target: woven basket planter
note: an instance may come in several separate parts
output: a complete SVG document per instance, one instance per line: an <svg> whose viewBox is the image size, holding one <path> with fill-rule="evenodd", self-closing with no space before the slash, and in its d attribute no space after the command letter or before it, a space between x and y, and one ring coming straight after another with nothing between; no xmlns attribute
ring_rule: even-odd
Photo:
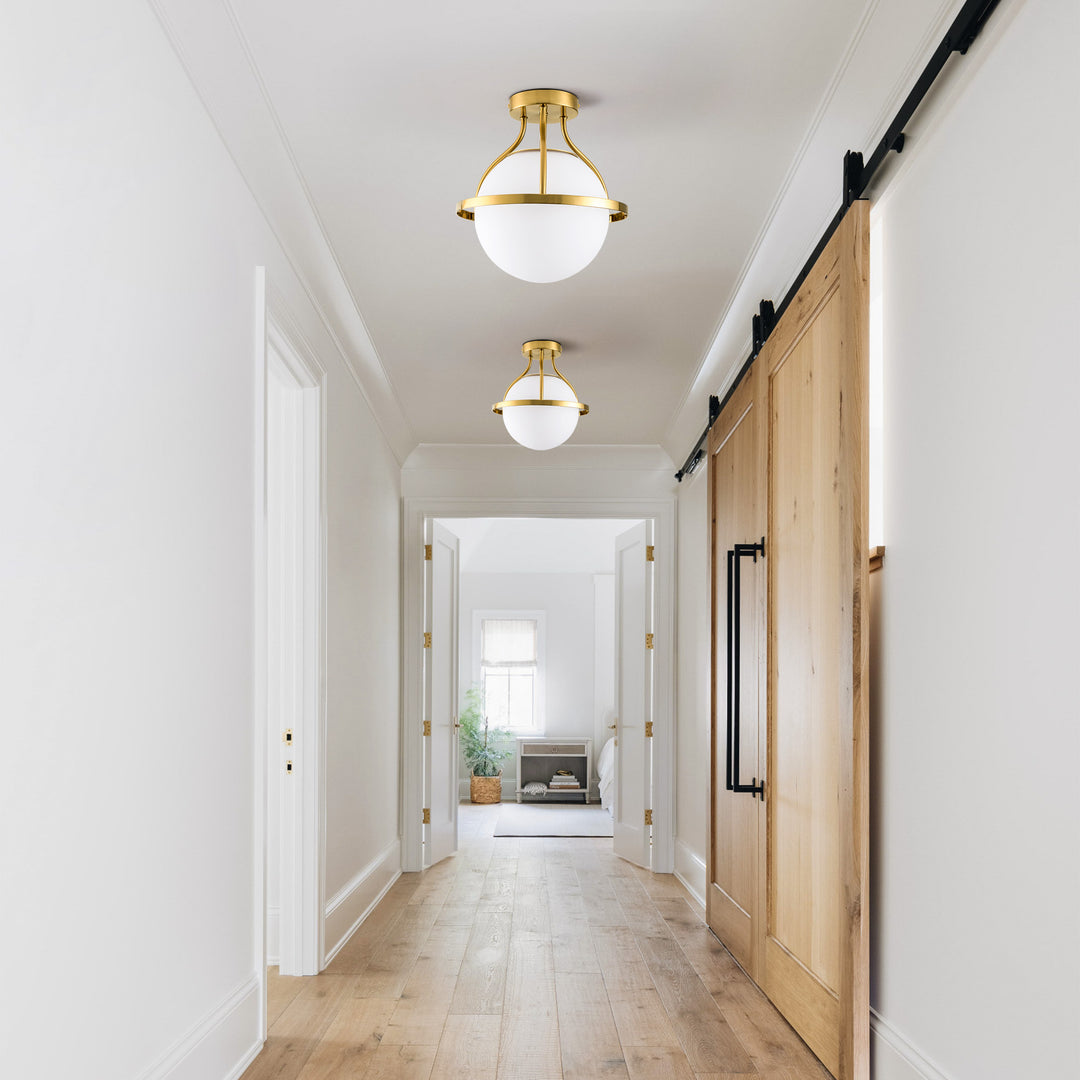
<svg viewBox="0 0 1080 1080"><path fill-rule="evenodd" d="M472 803L481 804L493 804L501 801L501 773L493 777L470 776L470 795Z"/></svg>

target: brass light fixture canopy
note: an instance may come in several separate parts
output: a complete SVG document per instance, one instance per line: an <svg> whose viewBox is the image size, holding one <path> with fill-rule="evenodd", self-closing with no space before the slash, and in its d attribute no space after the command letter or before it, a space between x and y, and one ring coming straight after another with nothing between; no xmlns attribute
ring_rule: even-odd
<svg viewBox="0 0 1080 1080"><path fill-rule="evenodd" d="M474 196L457 203L457 215L476 222L479 240L494 262L508 272L525 280L542 282L565 279L589 264L602 245L608 224L628 217L627 205L611 199L600 171L569 137L566 123L579 113L579 99L571 92L554 89L533 89L516 92L509 98L509 113L520 122L520 131L509 147L492 162L480 179ZM548 148L549 124L559 124L566 149ZM531 122L539 127L539 148L520 148ZM521 215L523 206L533 208L524 219ZM475 215L478 210L487 215L482 222Z"/></svg>
<svg viewBox="0 0 1080 1080"><path fill-rule="evenodd" d="M541 118L541 105L549 106L549 117L560 115L555 110L562 110L568 120L575 118L579 111L579 102L577 96L567 91L548 89L534 89L516 92L509 98L509 111L515 119L520 120L525 116L531 122L538 123Z"/></svg>
<svg viewBox="0 0 1080 1080"><path fill-rule="evenodd" d="M508 431L516 441L532 449L540 450L553 448L566 440L576 427L579 417L588 414L590 406L578 400L574 388L556 366L555 362L562 352L561 343L551 340L529 340L522 345L522 354L529 359L526 368L508 387L503 400L492 405L492 411L503 418ZM545 372L545 364L551 369ZM538 369L533 371L534 362Z"/></svg>

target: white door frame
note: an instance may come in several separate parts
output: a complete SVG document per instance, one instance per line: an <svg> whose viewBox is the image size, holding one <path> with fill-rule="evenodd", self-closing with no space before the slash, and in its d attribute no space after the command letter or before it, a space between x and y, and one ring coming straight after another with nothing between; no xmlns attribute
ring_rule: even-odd
<svg viewBox="0 0 1080 1080"><path fill-rule="evenodd" d="M459 742L457 734L459 680L460 564L460 540L447 529L430 520L425 542L432 544L433 558L428 564L431 572L426 575L426 630L434 636L430 647L424 647L424 726L433 733L424 739L425 773L424 805L431 810L430 823L424 826L425 861L430 866L458 850L458 813L459 789L458 766ZM451 630L447 641L440 631L437 608L448 600ZM448 658L448 687L439 679L437 657ZM449 581L438 571L447 552L450 558ZM433 749L438 744L448 748L449 758L440 760ZM446 695L446 711L436 710L435 701ZM435 766L442 766L445 770L439 778ZM448 585L449 599L443 591Z"/></svg>
<svg viewBox="0 0 1080 1080"><path fill-rule="evenodd" d="M292 379L300 396L301 454L297 472L304 510L300 577L302 706L294 731L294 771L287 781L295 785L292 820L294 862L297 870L289 890L295 930L295 973L318 974L324 960L325 853L326 599L326 373L278 294L269 286L264 268L256 268L255 551L255 890L256 964L261 986L263 1035L265 1030L267 939L266 929L267 867L267 769L278 765L279 735L270 745L267 646L268 642L267 517L268 387L271 363L280 363Z"/></svg>
<svg viewBox="0 0 1080 1080"><path fill-rule="evenodd" d="M581 519L645 519L653 522L655 542L655 614L653 777L653 871L668 873L674 872L675 612L676 499L672 498L554 498L444 497L420 496L403 498L403 584L402 799L401 804L402 870L409 872L423 869L422 818L424 788L423 719L424 548L427 521L437 518L529 517Z"/></svg>
<svg viewBox="0 0 1080 1080"><path fill-rule="evenodd" d="M646 558L647 548L652 540L652 522L647 519L615 537L615 694L616 728L613 812L613 849L618 856L652 870L651 832L642 811L651 808L651 739L647 737L648 725L653 718L652 701L653 650L647 646L648 635L652 633L653 601L653 576ZM634 617L633 587L636 582L640 587L639 625L634 626L628 640L624 604L629 599L630 619ZM625 682L632 677L635 672L641 680L640 688L624 695ZM641 754L636 769L629 768L636 754ZM624 559L624 552L633 552L629 566ZM634 699L640 695L640 712L636 712ZM626 573L632 578L628 587Z"/></svg>

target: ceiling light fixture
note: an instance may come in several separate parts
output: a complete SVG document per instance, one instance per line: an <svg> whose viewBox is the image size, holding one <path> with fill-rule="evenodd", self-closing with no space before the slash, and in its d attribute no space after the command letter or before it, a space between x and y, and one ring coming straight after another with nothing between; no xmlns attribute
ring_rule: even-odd
<svg viewBox="0 0 1080 1080"><path fill-rule="evenodd" d="M609 223L627 218L627 205L610 199L601 174L571 140L565 125L579 113L579 100L573 93L551 89L532 89L512 94L508 110L522 124L516 140L490 165L482 177L474 197L463 200L456 206L459 217L475 221L477 237L490 259L505 272L528 282L543 283L563 280L581 271L592 261L604 243ZM548 123L559 123L567 149L550 150L547 145ZM539 124L539 149L519 149L530 121Z"/></svg>
<svg viewBox="0 0 1080 1080"><path fill-rule="evenodd" d="M549 340L529 340L522 345L522 352L529 360L526 370L507 388L505 399L492 406L492 411L502 416L507 431L519 444L534 450L548 450L565 442L576 428L580 416L589 413L589 406L579 401L573 388L557 369L555 361L562 353L562 344ZM551 374L545 372L545 361L550 363ZM538 366L537 372L532 374L534 360Z"/></svg>

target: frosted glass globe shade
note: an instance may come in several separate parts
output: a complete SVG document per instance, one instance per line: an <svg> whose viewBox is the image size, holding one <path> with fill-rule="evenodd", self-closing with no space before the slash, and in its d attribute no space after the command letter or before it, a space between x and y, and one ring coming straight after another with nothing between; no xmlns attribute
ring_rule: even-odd
<svg viewBox="0 0 1080 1080"><path fill-rule="evenodd" d="M507 406L503 407L502 417L507 431L517 443L534 450L545 450L553 448L565 442L576 428L580 414L577 408L561 406ZM526 374L508 389L506 400L560 400L577 402L576 396L565 380L544 374L544 396L540 398L540 376Z"/></svg>
<svg viewBox="0 0 1080 1080"><path fill-rule="evenodd" d="M474 218L477 236L488 257L505 272L528 282L544 283L567 279L586 267L598 253L606 238L610 217L608 209L567 205L518 204L475 207ZM537 193L540 189L540 152L536 150L515 152L490 171L477 195ZM580 159L566 151L548 151L547 193L607 198L600 181Z"/></svg>

